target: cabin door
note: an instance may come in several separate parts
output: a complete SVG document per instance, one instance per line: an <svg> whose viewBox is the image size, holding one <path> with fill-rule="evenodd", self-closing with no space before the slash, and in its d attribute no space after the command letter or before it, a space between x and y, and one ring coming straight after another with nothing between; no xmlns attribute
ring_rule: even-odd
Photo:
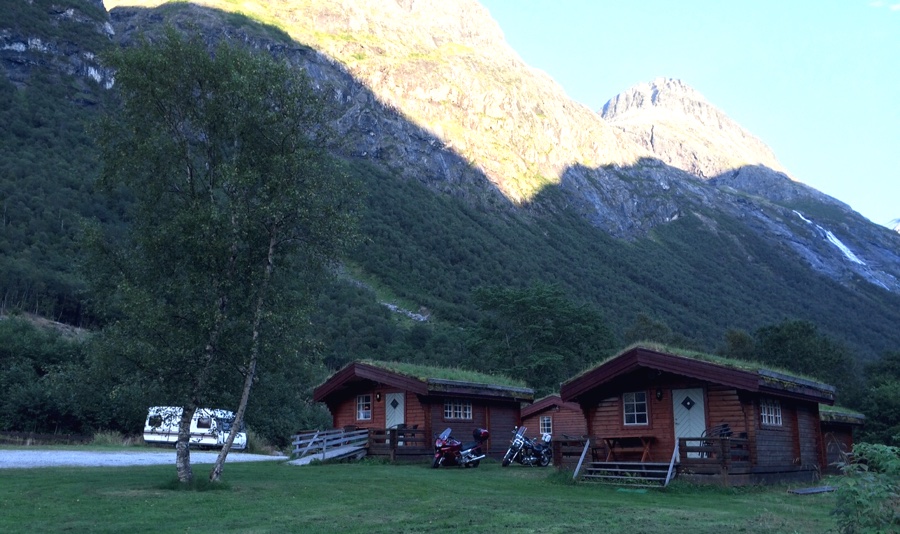
<svg viewBox="0 0 900 534"><path fill-rule="evenodd" d="M693 388L689 389L672 389L674 425L675 438L690 437L701 437L706 427L706 421L704 393L702 388ZM688 457L699 457L699 453L689 453ZM689 445L699 445L699 443L689 442Z"/></svg>
<svg viewBox="0 0 900 534"><path fill-rule="evenodd" d="M388 429L397 427L405 423L405 396L403 392L397 393L387 393L385 396L385 425Z"/></svg>

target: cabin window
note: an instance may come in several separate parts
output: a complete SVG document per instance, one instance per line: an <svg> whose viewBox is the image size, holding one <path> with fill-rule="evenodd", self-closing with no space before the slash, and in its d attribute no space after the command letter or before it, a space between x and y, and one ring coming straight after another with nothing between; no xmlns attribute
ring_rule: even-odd
<svg viewBox="0 0 900 534"><path fill-rule="evenodd" d="M540 432L543 436L543 434L552 434L552 416L542 416L540 419Z"/></svg>
<svg viewBox="0 0 900 534"><path fill-rule="evenodd" d="M782 412L780 402L774 399L762 399L760 402L760 408L761 424L769 426L782 426Z"/></svg>
<svg viewBox="0 0 900 534"><path fill-rule="evenodd" d="M444 406L444 419L447 420L451 419L468 420L472 420L472 406L471 401L451 400L446 400Z"/></svg>
<svg viewBox="0 0 900 534"><path fill-rule="evenodd" d="M207 416L202 416L197 419L197 429L207 429L211 428L211 417Z"/></svg>
<svg viewBox="0 0 900 534"><path fill-rule="evenodd" d="M648 417L646 392L634 392L632 393L625 393L623 397L624 425L648 425Z"/></svg>
<svg viewBox="0 0 900 534"><path fill-rule="evenodd" d="M372 420L372 409L371 394L365 394L363 395L358 395L357 400L357 420Z"/></svg>

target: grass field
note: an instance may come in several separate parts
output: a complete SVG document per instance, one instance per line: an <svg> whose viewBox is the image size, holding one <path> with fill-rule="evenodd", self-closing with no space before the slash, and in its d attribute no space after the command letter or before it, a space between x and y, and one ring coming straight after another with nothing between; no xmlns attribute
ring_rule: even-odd
<svg viewBox="0 0 900 534"><path fill-rule="evenodd" d="M821 533L836 530L830 511L835 503L833 494L790 496L784 487L760 487L733 489L691 486L676 482L667 489L629 490L570 481L570 475L549 468L501 467L497 461L486 461L477 469L445 468L434 470L425 462L415 465L394 465L365 461L361 462L300 467L271 462L226 465L223 487L204 491L176 490L174 465L144 467L0 469L0 532L333 532L337 533L490 532L535 532L550 533L603 532L632 533ZM206 478L210 465L193 465L196 477Z"/></svg>

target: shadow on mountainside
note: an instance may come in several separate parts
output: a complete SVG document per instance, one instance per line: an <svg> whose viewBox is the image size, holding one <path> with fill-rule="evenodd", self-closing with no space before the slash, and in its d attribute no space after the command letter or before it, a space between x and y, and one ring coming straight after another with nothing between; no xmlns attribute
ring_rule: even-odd
<svg viewBox="0 0 900 534"><path fill-rule="evenodd" d="M899 345L900 299L870 284L855 283L868 278L793 211L839 226L848 245L866 250L887 250L878 260L891 277L900 278L899 261L887 267L892 253L896 259L896 240L869 228L877 238L873 246L860 217L840 204L802 195L802 188L783 198L778 195L796 185L769 168L747 167L704 181L651 157L630 166L588 167L574 164L562 173L559 183L542 188L524 207L511 202L486 175L437 137L382 101L335 60L292 39L282 31L238 15L189 4L172 4L151 10L119 7L111 11L120 42L128 44L140 31L150 37L168 24L188 33L200 30L209 44L228 38L268 52L304 70L328 99L338 140L333 149L342 158L381 169L370 176L367 188L400 190L412 183L445 194L430 204L398 205L397 199L424 198L420 193L372 194L391 214L378 220L384 239L367 227L369 244L397 247L397 239L416 243L377 257L372 248L354 258L362 267L392 285L405 284L407 294L416 286L465 316L457 295L485 283L521 284L540 277L559 284L611 314L632 318L641 313L660 318L679 332L707 342L728 328L753 329L788 317L812 320L870 353ZM482 279L479 274L487 257L496 265L498 278ZM417 275L388 279L388 272L414 268ZM451 278L439 269L444 262L459 276ZM498 211L509 215L510 225L499 221ZM403 263L413 248L417 262ZM451 216L438 210L457 210Z"/></svg>
<svg viewBox="0 0 900 534"><path fill-rule="evenodd" d="M372 164L408 179L415 179L434 190L454 195L465 195L470 201L485 202L493 208L511 209L515 207L480 170L450 148L430 130L416 124L395 107L385 104L369 88L354 78L340 62L304 44L293 41L289 35L277 27L260 23L242 15L187 3L166 4L157 8L116 7L110 12L110 17L119 32L117 36L119 43L128 46L138 35L152 39L168 25L186 33L200 33L211 47L221 40L240 42L259 50L263 50L306 72L315 86L324 96L336 134L333 149L342 158Z"/></svg>

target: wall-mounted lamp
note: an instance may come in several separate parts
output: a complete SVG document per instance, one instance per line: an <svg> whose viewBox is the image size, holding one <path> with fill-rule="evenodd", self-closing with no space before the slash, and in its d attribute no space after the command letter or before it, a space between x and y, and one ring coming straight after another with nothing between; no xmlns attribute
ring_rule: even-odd
<svg viewBox="0 0 900 534"><path fill-rule="evenodd" d="M375 396L375 398L376 402L380 402L382 397L381 393L379 392L377 392Z"/></svg>
<svg viewBox="0 0 900 534"><path fill-rule="evenodd" d="M661 388L657 388L656 391L656 398L659 402L660 401L663 399L663 391Z"/></svg>

